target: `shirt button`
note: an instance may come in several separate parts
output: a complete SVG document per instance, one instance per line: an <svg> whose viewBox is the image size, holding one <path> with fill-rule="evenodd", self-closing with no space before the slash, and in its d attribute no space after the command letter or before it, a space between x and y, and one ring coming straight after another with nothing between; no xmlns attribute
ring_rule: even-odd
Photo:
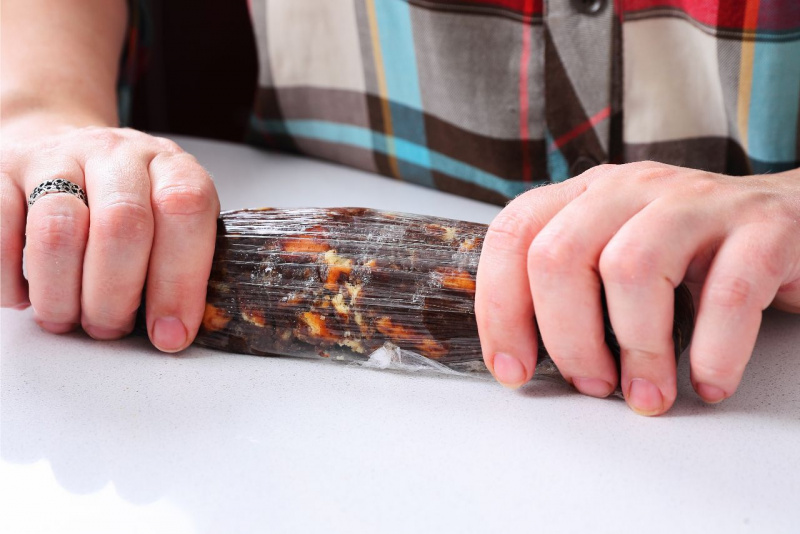
<svg viewBox="0 0 800 534"><path fill-rule="evenodd" d="M595 15L601 12L605 6L607 2L606 0L572 0L572 4L575 10L582 14Z"/></svg>
<svg viewBox="0 0 800 534"><path fill-rule="evenodd" d="M590 156L582 155L575 159L570 166L570 173L572 177L578 176L579 175L600 163L594 158Z"/></svg>

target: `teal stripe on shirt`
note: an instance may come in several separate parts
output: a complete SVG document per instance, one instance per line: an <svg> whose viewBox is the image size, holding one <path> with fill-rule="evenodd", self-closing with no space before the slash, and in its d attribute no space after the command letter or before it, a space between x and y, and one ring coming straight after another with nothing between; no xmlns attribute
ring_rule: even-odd
<svg viewBox="0 0 800 534"><path fill-rule="evenodd" d="M416 110L422 109L422 104L415 53L415 49L409 7L408 3L395 1L375 0L374 4L379 33L379 38L384 67L385 77L389 99Z"/></svg>
<svg viewBox="0 0 800 534"><path fill-rule="evenodd" d="M406 2L375 0L374 3L386 84L392 123L392 132L395 138L409 139L420 145L427 145L424 117L421 111L423 107L420 88L410 7ZM414 166L406 165L402 160L398 160L398 168L401 178L431 187L434 186L430 162L425 159L428 154L422 154L423 161Z"/></svg>
<svg viewBox="0 0 800 534"><path fill-rule="evenodd" d="M393 137L396 159L424 168L445 174L512 198L541 182L526 183L506 180L498 176L410 141ZM255 130L273 134L283 134L287 133L291 136L348 145L368 150L384 151L387 144L385 135L362 127L326 121L309 120L265 121L251 116L252 125ZM375 136L381 141L376 145L372 142Z"/></svg>
<svg viewBox="0 0 800 534"><path fill-rule="evenodd" d="M800 157L797 153L797 137L800 101L800 41L792 42L756 42L755 47L752 87L748 123L748 152L753 159L768 162L776 162L797 161Z"/></svg>

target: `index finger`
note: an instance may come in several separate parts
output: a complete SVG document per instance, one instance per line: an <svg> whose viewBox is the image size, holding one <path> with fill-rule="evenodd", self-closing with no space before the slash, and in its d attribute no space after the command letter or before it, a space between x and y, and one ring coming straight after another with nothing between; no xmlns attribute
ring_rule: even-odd
<svg viewBox="0 0 800 534"><path fill-rule="evenodd" d="M780 286L800 256L795 237L773 230L766 225L754 226L733 233L722 245L713 261L702 291L694 336L690 351L691 377L694 388L705 401L715 403L731 396L738 387L754 348L764 309L768 307Z"/></svg>
<svg viewBox="0 0 800 534"><path fill-rule="evenodd" d="M150 165L155 232L147 279L146 300L148 332L153 343L162 351L175 352L183 349L192 342L199 328L204 311L207 286L214 252L219 204L217 194L210 176L191 155L185 153L177 154L161 153L154 158Z"/></svg>
<svg viewBox="0 0 800 534"><path fill-rule="evenodd" d="M587 189L587 180L582 176L557 185L550 185L531 190L512 201L491 223L484 241L476 279L475 312L484 360L488 368L500 382L509 387L518 387L532 378L538 354L537 334L534 321L534 312L527 271L528 250L534 238L553 216Z"/></svg>

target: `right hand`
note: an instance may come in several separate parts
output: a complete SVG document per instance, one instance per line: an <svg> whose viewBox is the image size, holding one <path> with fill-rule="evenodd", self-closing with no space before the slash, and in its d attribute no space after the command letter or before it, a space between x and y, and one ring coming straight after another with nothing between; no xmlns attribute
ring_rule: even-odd
<svg viewBox="0 0 800 534"><path fill-rule="evenodd" d="M214 250L219 201L212 179L194 157L184 152L176 143L133 130L108 127L49 126L45 129L4 127L0 173L2 207L2 306L23 309L32 304L36 320L43 329L57 334L68 332L80 325L93 339L118 339L132 331L144 289L146 293L147 330L153 343L162 351L175 352L184 349L194 340L203 316L206 290ZM38 184L60 177L81 186L87 192L89 208L74 195L62 193L44 195L28 209L27 197ZM23 275L23 246L27 279Z"/></svg>

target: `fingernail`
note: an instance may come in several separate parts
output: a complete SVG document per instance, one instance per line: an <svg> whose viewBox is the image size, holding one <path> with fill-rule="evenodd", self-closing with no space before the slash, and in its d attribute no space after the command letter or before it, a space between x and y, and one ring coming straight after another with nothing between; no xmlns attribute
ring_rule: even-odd
<svg viewBox="0 0 800 534"><path fill-rule="evenodd" d="M152 332L152 341L156 347L165 352L173 352L182 349L186 342L187 336L187 330L181 321L174 317L163 317L156 320L153 325Z"/></svg>
<svg viewBox="0 0 800 534"><path fill-rule="evenodd" d="M61 334L69 332L76 328L76 324L72 323L63 323L43 321L36 320L40 327L49 332L57 334Z"/></svg>
<svg viewBox="0 0 800 534"><path fill-rule="evenodd" d="M632 379L628 397L628 402L631 408L637 413L641 415L650 416L661 413L663 409L663 397L659 389L652 383L644 379Z"/></svg>
<svg viewBox="0 0 800 534"><path fill-rule="evenodd" d="M494 374L497 380L506 387L515 388L519 387L526 381L527 375L525 368L518 359L503 353L497 353L494 358L493 363L493 368Z"/></svg>
<svg viewBox="0 0 800 534"><path fill-rule="evenodd" d="M611 384L601 379L591 378L573 378L573 384L580 393L591 396L601 398L607 397L614 390Z"/></svg>
<svg viewBox="0 0 800 534"><path fill-rule="evenodd" d="M31 306L31 304L29 301L25 301L18 304L13 307L16 310L24 310Z"/></svg>
<svg viewBox="0 0 800 534"><path fill-rule="evenodd" d="M696 386L696 390L699 396L707 403L719 403L727 397L726 393L721 388L708 384L698 383Z"/></svg>
<svg viewBox="0 0 800 534"><path fill-rule="evenodd" d="M127 335L127 332L119 329L108 328L86 325L83 330L92 338L98 340L112 340L119 339Z"/></svg>

